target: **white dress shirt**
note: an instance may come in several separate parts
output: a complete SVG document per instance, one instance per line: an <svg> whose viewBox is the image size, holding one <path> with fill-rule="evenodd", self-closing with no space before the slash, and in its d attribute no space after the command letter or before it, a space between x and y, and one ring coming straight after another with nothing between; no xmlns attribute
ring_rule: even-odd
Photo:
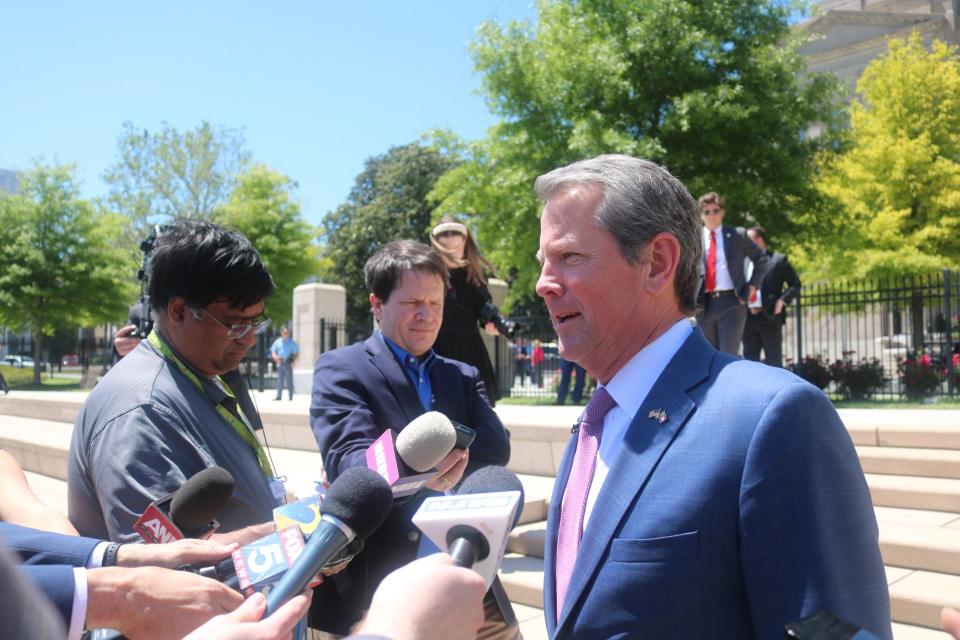
<svg viewBox="0 0 960 640"><path fill-rule="evenodd" d="M735 287L729 272L724 247L723 226L719 226L715 231L717 251L716 256L716 282L715 291L720 291L733 290ZM710 243L710 231L705 225L703 229L704 265L706 264Z"/></svg>
<svg viewBox="0 0 960 640"><path fill-rule="evenodd" d="M605 387L617 404L605 417L595 468L584 512L583 531L586 532L589 518L610 468L616 461L623 446L623 441L627 430L651 389L670 361L693 331L693 325L689 319L685 318L676 323L662 335L635 354L612 378ZM643 420L633 428L657 428L659 423Z"/></svg>
<svg viewBox="0 0 960 640"><path fill-rule="evenodd" d="M88 600L87 577L86 570L102 567L103 558L107 549L111 543L107 541L102 541L94 547L86 564L86 568L74 567L74 595L69 624L67 640L80 640L85 627Z"/></svg>

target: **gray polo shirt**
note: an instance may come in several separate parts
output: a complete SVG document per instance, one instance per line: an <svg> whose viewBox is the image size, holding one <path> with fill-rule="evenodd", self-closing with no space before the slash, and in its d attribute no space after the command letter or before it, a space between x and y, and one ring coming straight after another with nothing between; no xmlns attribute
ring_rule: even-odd
<svg viewBox="0 0 960 640"><path fill-rule="evenodd" d="M203 391L145 341L112 368L87 398L77 418L71 442L68 465L68 514L81 535L117 541L133 541L139 539L132 525L152 501L175 491L188 479L205 468L216 465L227 469L235 479L234 495L218 517L222 533L270 520L275 503L267 478L261 470L253 450L218 413L214 405L226 397L209 380Z"/></svg>

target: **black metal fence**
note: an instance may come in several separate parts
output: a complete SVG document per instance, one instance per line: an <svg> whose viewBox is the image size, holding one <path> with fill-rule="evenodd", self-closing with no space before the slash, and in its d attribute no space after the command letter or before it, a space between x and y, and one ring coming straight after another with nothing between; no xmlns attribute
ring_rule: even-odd
<svg viewBox="0 0 960 640"><path fill-rule="evenodd" d="M799 298L793 303L784 331L785 365L816 384L836 399L924 400L960 395L960 274L946 271L929 276L866 280L838 286L817 285L804 287ZM557 397L562 372L554 334L546 317L512 319L521 324L517 340L508 343L508 351L517 357L502 364L500 395L541 400ZM587 398L594 381L589 380L582 398ZM538 346L543 355L532 355Z"/></svg>
<svg viewBox="0 0 960 640"><path fill-rule="evenodd" d="M906 277L860 282L837 286L807 286L794 304L784 331L784 353L789 355L787 365L833 394L851 397L850 382L856 383L856 376L864 377L863 384L876 383L863 395L883 399L921 399L956 395L958 386L958 310L960 306L960 274L945 271L926 277Z"/></svg>
<svg viewBox="0 0 960 640"><path fill-rule="evenodd" d="M916 400L960 395L960 274L945 271L926 277L906 277L875 281L864 281L838 286L815 285L804 287L799 298L792 304L784 330L785 365L837 398L911 399ZM497 374L499 396L506 398L524 398L535 402L556 401L562 387L564 369L548 316L509 318L519 325L512 340L503 337L487 338L487 347ZM262 335L242 365L254 388L274 387L275 374L268 350L277 335L272 331ZM320 353L365 339L371 332L370 324L356 325L337 319L320 319ZM596 382L587 376L580 394L576 380L579 371L572 371L565 400L585 402Z"/></svg>

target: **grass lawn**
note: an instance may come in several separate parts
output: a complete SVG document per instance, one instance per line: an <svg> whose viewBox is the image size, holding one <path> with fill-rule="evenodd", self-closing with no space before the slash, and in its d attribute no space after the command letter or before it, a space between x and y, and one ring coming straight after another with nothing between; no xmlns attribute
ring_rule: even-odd
<svg viewBox="0 0 960 640"><path fill-rule="evenodd" d="M61 378L59 377L51 378L42 375L41 384L37 385L32 383L20 384L11 387L12 390L29 390L33 391L42 390L68 391L77 390L83 390L79 380L72 378Z"/></svg>

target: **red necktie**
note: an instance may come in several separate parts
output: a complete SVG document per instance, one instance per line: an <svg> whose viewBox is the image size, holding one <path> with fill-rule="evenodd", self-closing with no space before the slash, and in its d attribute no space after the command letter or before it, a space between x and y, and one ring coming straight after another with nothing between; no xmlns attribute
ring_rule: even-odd
<svg viewBox="0 0 960 640"><path fill-rule="evenodd" d="M710 240L707 257L706 271L705 288L708 293L713 291L716 287L716 275L717 271L716 267L717 249L716 244L715 231L710 231Z"/></svg>
<svg viewBox="0 0 960 640"><path fill-rule="evenodd" d="M576 450L562 500L555 563L556 587L556 613L558 620L563 608L567 591L582 537L585 508L594 472L599 444L605 416L617 403L604 387L598 387L591 397L580 425Z"/></svg>

